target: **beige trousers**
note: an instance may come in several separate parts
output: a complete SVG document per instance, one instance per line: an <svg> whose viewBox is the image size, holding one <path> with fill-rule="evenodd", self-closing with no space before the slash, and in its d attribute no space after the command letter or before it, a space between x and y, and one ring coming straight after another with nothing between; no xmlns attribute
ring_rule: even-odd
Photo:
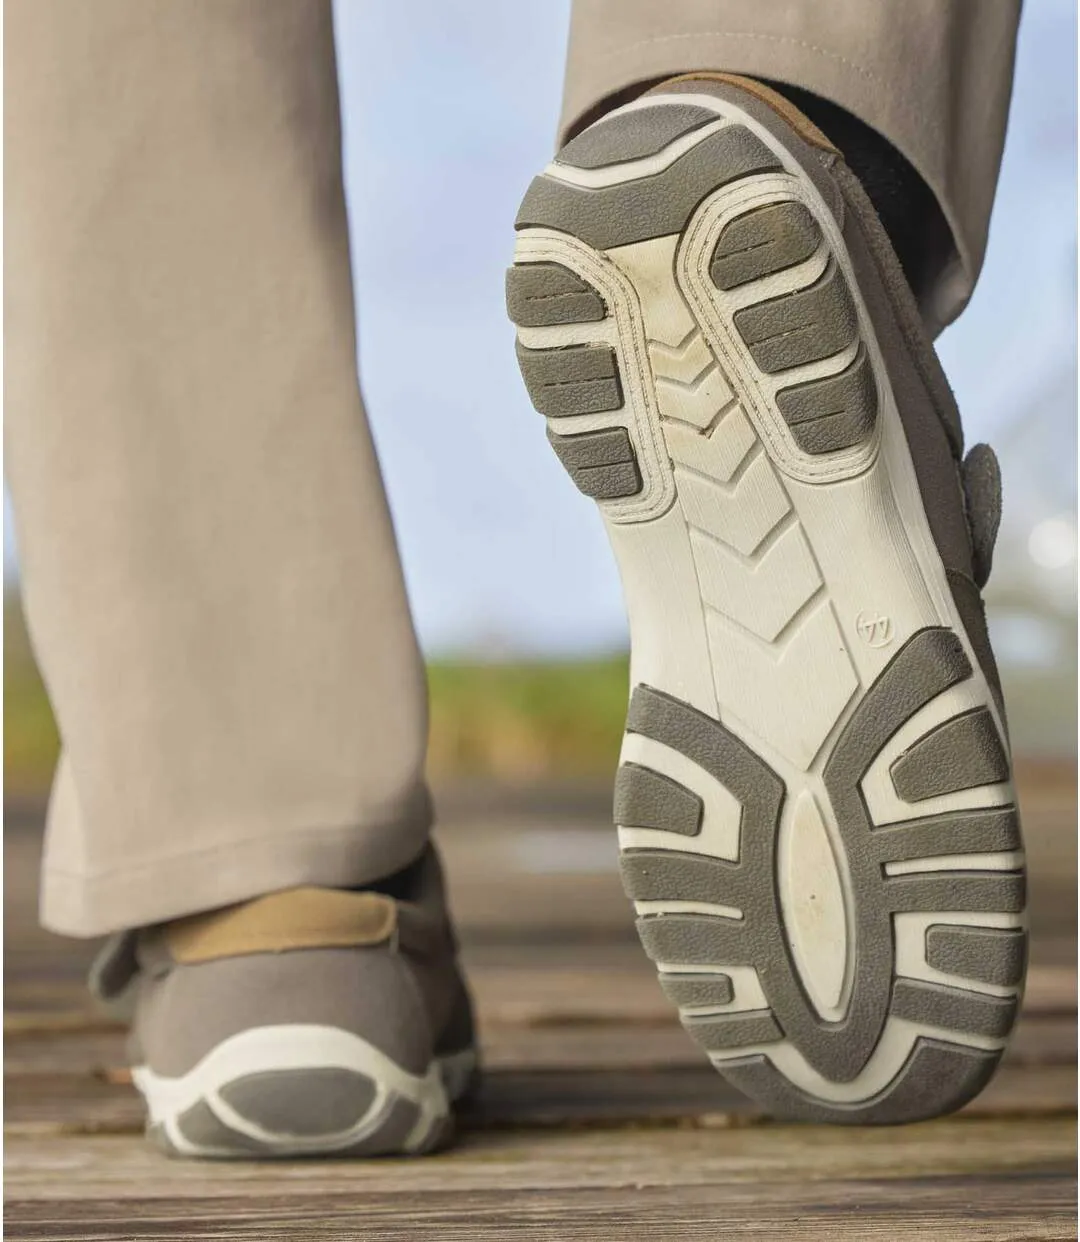
<svg viewBox="0 0 1080 1242"><path fill-rule="evenodd" d="M57 931L85 936L173 917L301 883L365 884L409 862L422 847L431 819L423 777L426 693L387 508L357 385L330 0L8 0L6 7L6 442L27 617L65 747L50 806L42 891L42 921ZM633 84L696 68L734 71L797 84L840 103L886 134L931 184L954 231L956 260L941 284L942 322L962 307L981 265L1009 97L1018 0L576 0L567 76L566 123Z"/></svg>

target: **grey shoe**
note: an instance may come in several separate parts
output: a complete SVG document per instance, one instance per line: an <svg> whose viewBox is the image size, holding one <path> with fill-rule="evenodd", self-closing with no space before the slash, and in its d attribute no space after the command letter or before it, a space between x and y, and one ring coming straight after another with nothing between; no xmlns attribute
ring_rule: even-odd
<svg viewBox="0 0 1080 1242"><path fill-rule="evenodd" d="M988 574L1000 503L996 459L981 445L963 460L960 418L892 249L862 189L823 135L767 88L722 79L670 82L583 130L527 190L506 290L524 379L557 453L580 490L598 501L620 566L632 634L631 703L615 798L625 888L635 904L641 938L688 1030L728 1078L775 1112L852 1123L908 1121L955 1109L982 1088L999 1059L1018 1007L1025 961L1023 858L1001 697L978 590Z"/></svg>
<svg viewBox="0 0 1080 1242"><path fill-rule="evenodd" d="M134 975L135 1005L131 1042L134 1082L147 1101L149 1134L172 1154L207 1157L362 1156L426 1152L445 1142L452 1130L451 1104L466 1092L477 1073L470 1002L457 966L436 857L432 851L395 881L395 899L384 894L298 887L240 905L145 930L118 943L96 971L98 993L115 995Z"/></svg>

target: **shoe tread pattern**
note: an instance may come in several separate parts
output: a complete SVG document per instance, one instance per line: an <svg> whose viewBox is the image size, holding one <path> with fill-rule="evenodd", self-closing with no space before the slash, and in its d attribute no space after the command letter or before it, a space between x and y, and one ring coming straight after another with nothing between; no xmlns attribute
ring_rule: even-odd
<svg viewBox="0 0 1080 1242"><path fill-rule="evenodd" d="M1026 951L1025 892L1017 811L1008 799L1008 757L990 710L949 706L976 675L959 637L935 624L911 631L869 681L858 669L831 602L828 582L773 453L758 431L737 375L718 351L675 277L661 291L639 279L644 328L633 350L606 320L581 321L569 338L565 321L527 334L527 349L554 354L572 344L610 350L624 400L632 389L620 368L645 365L700 597L718 714L711 716L656 685L634 686L627 732L694 766L686 783L634 756L623 761L615 787L624 887L638 908L638 932L689 1032L731 1080L778 1113L837 1122L890 1123L937 1115L970 1099L991 1075L1015 1016ZM877 432L883 398L848 277L818 218L796 198L754 205L749 195L707 251L704 271L750 372L756 372L797 452L818 460L869 445ZM566 235L633 275L642 269L634 248L675 259L697 208L720 188L776 181L783 162L756 134L738 124L684 126L657 107L612 115L592 157L578 158L576 180L558 172L563 156L529 188L516 224L523 234ZM792 822L825 823L831 824L845 924L840 1014L825 1014L797 950L801 932L781 896L782 837ZM711 840L709 788L738 809L738 856L712 856L700 842ZM619 453L641 453L625 409L599 413L580 405L591 435L619 426ZM872 816L865 790L881 768L901 815ZM588 494L556 415L534 398L570 476ZM815 792L789 793L790 772L815 774ZM614 491L598 496L603 506L620 502ZM908 744L898 756L893 741L902 732ZM604 287L594 297L613 312ZM768 762L754 742L767 738Z"/></svg>

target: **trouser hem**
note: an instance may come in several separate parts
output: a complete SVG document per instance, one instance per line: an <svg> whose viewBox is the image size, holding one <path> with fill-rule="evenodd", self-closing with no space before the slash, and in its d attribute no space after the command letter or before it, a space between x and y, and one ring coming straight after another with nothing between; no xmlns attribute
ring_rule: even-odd
<svg viewBox="0 0 1080 1242"><path fill-rule="evenodd" d="M152 924L252 899L273 891L305 885L345 888L367 885L407 866L421 853L427 842L431 819L418 817L414 822L298 830L270 834L242 842L144 860L135 866L97 874L70 873L45 864L42 874L40 919L46 929L64 935L86 938Z"/></svg>

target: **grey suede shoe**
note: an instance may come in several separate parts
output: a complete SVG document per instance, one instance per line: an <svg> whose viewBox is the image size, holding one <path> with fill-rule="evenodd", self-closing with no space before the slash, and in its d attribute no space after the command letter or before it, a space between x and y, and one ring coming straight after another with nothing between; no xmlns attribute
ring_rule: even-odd
<svg viewBox="0 0 1080 1242"><path fill-rule="evenodd" d="M768 88L715 75L666 83L576 135L528 189L517 219L517 246L506 289L524 380L553 446L578 488L598 501L620 567L632 634L631 702L615 797L625 887L635 906L641 938L688 1030L727 1078L777 1113L848 1123L905 1122L957 1108L983 1086L999 1059L1019 1005L1025 961L1023 857L1001 697L978 590L988 574L999 509L998 465L986 445L963 457L960 417L894 253L861 187L824 135Z"/></svg>
<svg viewBox="0 0 1080 1242"><path fill-rule="evenodd" d="M451 1104L468 1090L477 1072L470 1001L457 965L436 856L433 850L394 882L395 899L384 894L299 887L218 911L140 931L116 943L96 970L95 989L108 998L130 983L134 990L134 1016L130 1046L134 1082L147 1101L149 1134L171 1154L205 1157L361 1156L426 1153L446 1141L452 1130Z"/></svg>

